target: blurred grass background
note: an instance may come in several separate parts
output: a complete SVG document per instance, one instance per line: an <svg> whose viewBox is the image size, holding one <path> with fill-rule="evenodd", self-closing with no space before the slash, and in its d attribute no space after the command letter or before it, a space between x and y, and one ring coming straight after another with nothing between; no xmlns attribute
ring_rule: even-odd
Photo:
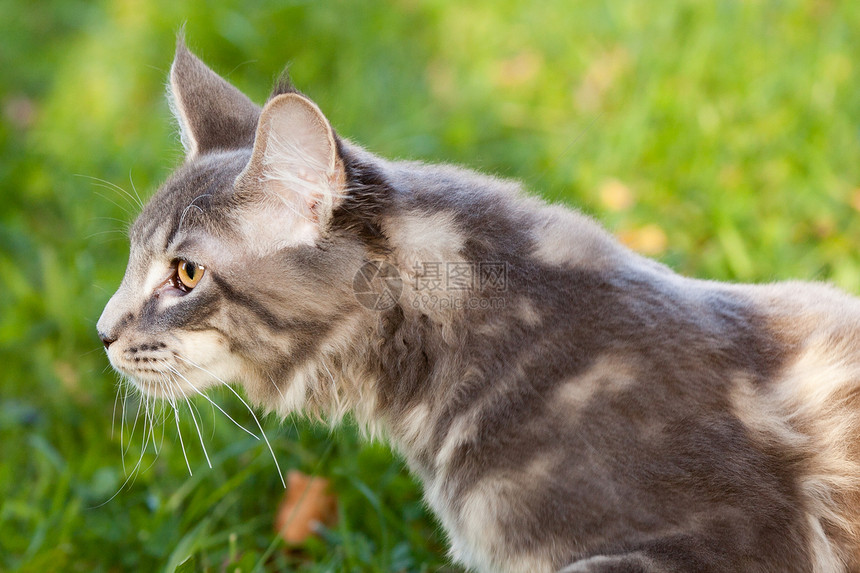
<svg viewBox="0 0 860 573"><path fill-rule="evenodd" d="M123 273L128 247L123 231L136 212L132 202L112 184L147 197L182 158L163 93L177 31L184 22L190 48L259 103L284 65L289 63L295 83L317 101L340 133L386 156L453 162L524 181L533 191L596 215L627 243L687 274L723 280L768 281L794 277L827 280L860 295L860 52L860 3L848 0L644 1L553 0L520 3L509 0L359 2L226 2L45 0L37 3L0 0L0 415L0 570L45 571L171 570L185 559L188 570L447 571L443 539L420 502L420 492L384 445L364 445L350 426L331 432L301 419L264 422L282 468L327 476L338 497L338 520L321 537L289 551L277 541L271 524L283 490L265 446L198 403L214 469L208 469L189 420L181 427L194 477L189 477L172 420L166 421L160 455L141 451L140 427L129 443L137 403L129 396L121 445L122 406L114 404L118 389L93 327ZM242 406L225 393L217 400L244 425L253 425ZM123 488L126 475L140 458L143 471Z"/></svg>

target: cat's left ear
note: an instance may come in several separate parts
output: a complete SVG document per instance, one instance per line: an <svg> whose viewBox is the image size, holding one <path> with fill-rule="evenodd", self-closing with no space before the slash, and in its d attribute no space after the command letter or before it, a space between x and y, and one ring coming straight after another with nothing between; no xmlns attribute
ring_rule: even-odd
<svg viewBox="0 0 860 573"><path fill-rule="evenodd" d="M258 205L262 203L270 215L277 212L281 223L287 223L295 239L305 242L312 242L323 232L343 194L345 182L344 166L338 152L335 133L328 121L315 103L299 93L288 93L275 96L265 106L259 118L251 160L235 182L236 191Z"/></svg>

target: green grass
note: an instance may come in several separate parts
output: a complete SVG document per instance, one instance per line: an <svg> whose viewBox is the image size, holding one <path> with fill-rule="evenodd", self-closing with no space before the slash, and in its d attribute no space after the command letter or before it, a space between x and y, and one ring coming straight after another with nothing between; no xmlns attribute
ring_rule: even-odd
<svg viewBox="0 0 860 573"><path fill-rule="evenodd" d="M420 502L420 491L384 445L364 445L351 425L332 432L302 419L264 422L281 466L329 477L339 498L339 520L321 537L289 551L276 541L271 522L283 491L267 448L197 400L213 469L208 468L190 419L181 428L193 474L190 478L171 417L166 420L160 454L144 453L140 475L123 488L126 473L140 457L140 427L127 447L137 402L128 399L122 449L119 418L112 424L117 386L94 331L95 320L122 276L128 246L123 233L136 208L114 184L147 197L182 157L162 93L176 30L185 22L190 47L257 101L263 101L276 74L289 62L295 83L317 101L340 133L386 156L454 162L522 180L535 192L579 207L685 274L724 280L769 281L794 277L829 281L860 294L860 68L855 45L860 33L860 3L839 0L659 1L456 2L405 0L390 3L304 2L217 3L56 0L33 4L0 0L0 182L0 570L47 571L170 570L183 561L185 570L445 571L444 539ZM239 402L225 392L216 401L249 428L254 423Z"/></svg>

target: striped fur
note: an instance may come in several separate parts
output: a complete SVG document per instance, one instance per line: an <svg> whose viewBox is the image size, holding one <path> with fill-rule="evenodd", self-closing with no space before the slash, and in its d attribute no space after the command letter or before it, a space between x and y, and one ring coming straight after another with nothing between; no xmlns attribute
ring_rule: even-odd
<svg viewBox="0 0 860 573"><path fill-rule="evenodd" d="M186 395L226 381L241 385L254 404L282 415L298 410L335 421L352 411L368 433L386 437L424 485L426 499L449 535L452 559L474 570L511 572L712 571L839 573L860 570L860 302L827 286L803 283L745 286L686 279L625 249L588 217L526 196L518 185L452 167L383 160L336 136L316 106L284 83L261 112L180 45L170 78L189 157L148 203L132 230L130 266L97 325L114 366L154 395L166 376L178 382L172 391ZM371 307L356 294L357 275L370 263L396 268L400 282L393 304ZM169 277L176 259L193 260L207 269L201 283L187 294L171 291ZM430 289L440 269L473 269L466 283ZM503 285L480 274L487 269L503 269ZM233 110L226 123L217 110Z"/></svg>

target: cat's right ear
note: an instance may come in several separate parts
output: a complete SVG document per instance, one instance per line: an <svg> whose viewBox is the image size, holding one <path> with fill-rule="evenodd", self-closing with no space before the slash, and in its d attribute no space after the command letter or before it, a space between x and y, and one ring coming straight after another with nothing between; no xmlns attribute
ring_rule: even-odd
<svg viewBox="0 0 860 573"><path fill-rule="evenodd" d="M173 112L179 124L182 143L188 160L213 151L248 148L253 146L256 129L261 109L235 87L215 73L186 48L183 38L178 36L176 54L170 71L168 91L168 98Z"/></svg>

